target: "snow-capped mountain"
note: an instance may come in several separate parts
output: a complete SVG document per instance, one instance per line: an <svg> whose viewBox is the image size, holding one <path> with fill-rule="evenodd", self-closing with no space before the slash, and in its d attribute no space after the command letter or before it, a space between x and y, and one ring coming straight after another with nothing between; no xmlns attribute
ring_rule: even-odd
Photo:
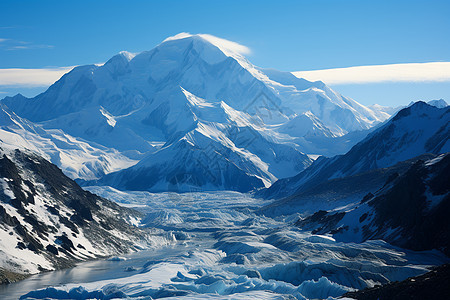
<svg viewBox="0 0 450 300"><path fill-rule="evenodd" d="M415 250L439 249L448 255L450 254L450 222L448 216L450 209L450 183L448 175L450 171L450 153L440 155L428 160L419 160L402 175L391 178L384 187L374 194L370 193L351 207L329 211L320 211L304 219L298 221L296 225L319 234L331 233L336 240L347 242L360 242L370 239L381 239L398 246Z"/></svg>
<svg viewBox="0 0 450 300"><path fill-rule="evenodd" d="M102 66L93 65L78 67L64 76L46 92L29 101L21 98L6 102L18 114L33 121L44 121L89 107L100 105L115 116L125 115L147 106L169 101L170 92L182 87L199 97L210 100L225 102L236 109L256 113L257 109L273 112L274 118L265 115L265 121L278 123L278 119L290 119L294 115L309 111L319 118L337 134L341 134L350 131L369 128L374 122L386 119L389 115L379 118L374 111L336 93L321 82L311 82L297 78L290 73L259 69L246 60L241 54L229 51L218 42L205 35L180 35L168 39L152 50L133 56L123 51Z"/></svg>
<svg viewBox="0 0 450 300"><path fill-rule="evenodd" d="M266 197L283 197L313 186L331 179L342 178L370 170L391 166L398 162L413 158L425 153L431 153L438 154L450 151L450 107L439 108L419 101L414 104L401 110L388 122L368 135L364 140L354 146L348 153L330 158L319 158L306 170L293 177L279 180L268 189L263 192Z"/></svg>
<svg viewBox="0 0 450 300"><path fill-rule="evenodd" d="M286 177L299 171L310 165L311 159L288 144L275 143L276 133L266 129L255 123L253 119L249 114L237 111L223 102L219 103L210 103L182 89L182 95L188 99L188 103L183 113L177 115L177 127L169 130L182 135L173 142L166 145L139 162L136 166L107 176L100 180L100 184L106 184L129 190L180 191L187 191L193 189L209 190L220 189L246 191L261 187L266 187L278 177ZM167 118L175 118L168 113Z"/></svg>
<svg viewBox="0 0 450 300"><path fill-rule="evenodd" d="M240 53L228 46L231 42L207 35L181 34L167 39L152 50L133 55L127 52L121 52L102 65L92 65L77 67L60 79L45 92L31 99L22 96L8 97L1 101L21 117L37 123L45 130L61 130L98 148L105 147L116 151L132 160L144 160L134 170L151 170L155 167L160 171L146 177L149 184L145 189L160 189L169 184L169 178L180 177L178 173L193 172L193 177L202 176L192 182L187 177L176 185L199 184L203 187L220 188L239 188L226 178L250 178L252 188L266 186L278 179L294 175L310 164L310 159L301 153L331 155L345 150L365 135L353 135L351 139L341 139L345 134L368 129L390 117L390 113L366 107L333 91L322 82L311 82L296 77L289 72L261 69L253 65ZM220 171L214 177L220 178L212 182L204 176L204 169L184 166L186 159L190 159L191 166L205 147L213 148L219 159ZM239 133L234 139L230 137L230 131ZM245 122L239 122L235 118L245 118ZM164 166L171 160L169 169Z"/></svg>
<svg viewBox="0 0 450 300"><path fill-rule="evenodd" d="M83 190L72 180L67 177L54 165L42 158L28 151L13 150L1 143L0 156L0 264L2 268L13 272L30 274L72 266L75 262L127 252L149 245L150 240L147 232L138 229L130 224L137 224L142 216L136 211L121 207L114 203Z"/></svg>
<svg viewBox="0 0 450 300"><path fill-rule="evenodd" d="M125 153L136 151L140 153L150 152L154 150L152 145L142 137L138 135L132 130L117 122L116 118L100 106L87 108L80 111L61 116L57 118L48 121L42 122L43 127L47 129L59 129L63 128L65 133L81 138L88 141L93 141L97 144L110 148L113 148ZM132 157L132 154L127 155Z"/></svg>
<svg viewBox="0 0 450 300"><path fill-rule="evenodd" d="M19 117L4 104L0 102L0 141L3 145L23 150L27 149L36 153L60 167L64 173L73 179L77 179L92 180L97 179L108 173L132 166L139 161L131 159L115 150L74 137L58 129L51 130L45 129L40 125Z"/></svg>

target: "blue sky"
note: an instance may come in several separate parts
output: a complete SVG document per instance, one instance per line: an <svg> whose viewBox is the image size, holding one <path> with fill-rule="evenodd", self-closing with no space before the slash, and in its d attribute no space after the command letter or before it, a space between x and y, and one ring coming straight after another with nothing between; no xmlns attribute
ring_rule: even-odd
<svg viewBox="0 0 450 300"><path fill-rule="evenodd" d="M206 33L237 42L251 48L251 53L246 57L257 66L288 71L317 70L357 66L436 62L450 62L450 1L119 1L15 1L1 0L0 5L0 69L62 67L103 62L120 51L138 52L151 49L163 40L180 32ZM329 84L336 90L364 104L380 103L386 105L397 105L406 104L413 100L443 98L450 101L450 80L437 82L433 79L429 81L349 83ZM29 97L46 88L42 86L5 85L0 82L0 97L21 91Z"/></svg>

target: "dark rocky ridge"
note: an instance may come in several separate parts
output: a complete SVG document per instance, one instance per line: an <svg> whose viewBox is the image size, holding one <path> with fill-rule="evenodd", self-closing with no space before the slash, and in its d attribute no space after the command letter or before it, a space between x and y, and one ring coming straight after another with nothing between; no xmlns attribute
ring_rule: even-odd
<svg viewBox="0 0 450 300"><path fill-rule="evenodd" d="M295 224L303 229L310 230L318 234L331 234L338 240L352 238L352 232L361 234L361 238L358 242L371 239L382 239L396 246L419 251L424 250L439 249L448 256L450 255L450 201L450 154L446 153L432 160L417 160L405 173L389 178L384 187L374 194L369 194L360 201L352 210L320 211L300 221Z"/></svg>
<svg viewBox="0 0 450 300"><path fill-rule="evenodd" d="M142 216L139 212L125 208L82 189L72 180L65 176L59 168L40 157L34 154L17 150L4 150L0 148L0 177L2 181L0 193L0 230L4 230L12 237L17 239L16 251L21 252L33 253L45 258L54 269L72 266L75 262L98 257L124 253L138 249L148 241L148 233L129 224L130 218L138 219ZM29 273L23 270L3 266L6 270L15 273ZM38 264L38 271L44 271L49 269ZM79 242L88 240L87 244Z"/></svg>
<svg viewBox="0 0 450 300"><path fill-rule="evenodd" d="M449 299L450 295L450 265L446 264L435 268L429 272L419 276L409 278L400 282L394 282L384 285L353 292L349 292L341 296L359 300L390 300L431 299Z"/></svg>
<svg viewBox="0 0 450 300"><path fill-rule="evenodd" d="M428 160L437 156L434 154L424 154L420 156L406 161L400 162L390 167L367 171L354 175L341 178L337 178L319 183L310 187L306 187L301 191L296 193L291 196L278 200L260 209L260 213L269 216L288 215L296 212L300 212L305 215L313 213L317 211L308 211L313 208L320 210L328 210L341 205L346 205L352 199L361 199L369 193L374 193L380 189L388 181L404 173L419 159Z"/></svg>

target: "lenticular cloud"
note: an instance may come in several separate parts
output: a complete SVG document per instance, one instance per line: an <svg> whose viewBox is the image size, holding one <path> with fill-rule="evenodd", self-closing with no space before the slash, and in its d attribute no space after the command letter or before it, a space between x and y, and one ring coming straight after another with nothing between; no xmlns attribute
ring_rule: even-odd
<svg viewBox="0 0 450 300"><path fill-rule="evenodd" d="M227 55L234 54L247 55L251 53L251 50L247 47L236 42L231 41L208 34L198 34L195 36L199 36L218 47L222 51ZM181 39L193 36L193 34L183 32L168 38L163 41L165 42L167 41Z"/></svg>

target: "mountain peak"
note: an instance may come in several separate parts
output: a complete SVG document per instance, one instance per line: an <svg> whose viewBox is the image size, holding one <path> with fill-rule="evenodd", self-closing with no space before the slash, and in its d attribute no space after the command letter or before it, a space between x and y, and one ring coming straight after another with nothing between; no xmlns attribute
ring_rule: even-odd
<svg viewBox="0 0 450 300"><path fill-rule="evenodd" d="M131 53L126 51L122 51L120 52L108 60L105 64L106 65L120 62L125 63L127 63L133 59L136 55L135 53Z"/></svg>
<svg viewBox="0 0 450 300"><path fill-rule="evenodd" d="M403 118L412 114L422 114L429 111L438 111L440 108L428 103L422 101L418 101L413 103L412 103L407 107L399 111L396 116L394 116L392 120L395 121L399 120Z"/></svg>
<svg viewBox="0 0 450 300"><path fill-rule="evenodd" d="M426 102L430 105L440 108L444 108L448 106L448 104L444 99L440 99L438 100L433 100Z"/></svg>

